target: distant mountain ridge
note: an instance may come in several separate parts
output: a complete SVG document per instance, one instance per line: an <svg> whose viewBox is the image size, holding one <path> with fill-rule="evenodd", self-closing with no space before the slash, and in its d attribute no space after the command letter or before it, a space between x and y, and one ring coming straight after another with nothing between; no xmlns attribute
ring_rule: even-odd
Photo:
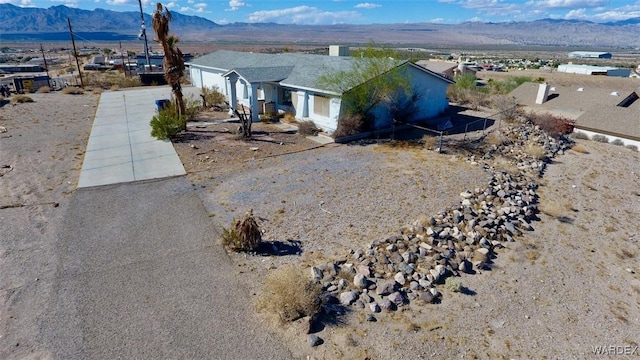
<svg viewBox="0 0 640 360"><path fill-rule="evenodd" d="M455 25L431 23L385 24L356 25L352 24L322 25L288 25L272 23L237 23L222 25L201 17L185 15L172 11L173 19L169 28L184 41L277 42L333 44L360 44L369 42L420 45L461 46L465 45L576 46L587 48L640 48L640 17L616 22L602 23L580 20L542 19L525 22L503 22L495 23L467 22ZM51 33L58 37L64 37L59 33L68 32L67 17L71 20L74 32L93 33L115 37L118 33L124 39L135 38L140 30L140 12L118 12L104 9L82 10L59 5L48 8L23 8L8 4L0 4L0 40L26 40L37 34ZM151 29L151 16L145 13L145 24Z"/></svg>

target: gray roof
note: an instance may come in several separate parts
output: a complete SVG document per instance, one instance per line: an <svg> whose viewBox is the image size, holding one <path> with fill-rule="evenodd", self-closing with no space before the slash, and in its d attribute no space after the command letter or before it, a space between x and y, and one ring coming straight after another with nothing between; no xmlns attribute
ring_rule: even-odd
<svg viewBox="0 0 640 360"><path fill-rule="evenodd" d="M304 54L298 53L288 53L270 54L219 50L192 60L188 64L192 66L217 69L227 72L234 71L250 82L263 82L268 81L279 82L284 86L312 89L328 92L340 92L334 89L318 89L317 81L320 77L330 71L352 71L355 58L351 57ZM450 80L430 70L424 69L425 72L450 84ZM398 67L407 62L397 60Z"/></svg>
<svg viewBox="0 0 640 360"><path fill-rule="evenodd" d="M640 138L640 98L628 107L616 106L634 91L629 91L584 86L583 91L576 91L580 86L555 86L550 84L555 90L549 92L549 99L542 104L535 104L539 84L533 83L524 83L509 94L516 98L519 104L524 105L530 110L538 112L547 112L555 115L567 117L576 120L576 128L629 138ZM619 95L611 95L615 92Z"/></svg>
<svg viewBox="0 0 640 360"><path fill-rule="evenodd" d="M250 82L278 82L283 80L287 78L291 73L294 67L292 66L276 66L272 67L255 67L235 68L225 73L225 75L229 73L234 72L239 75L243 78Z"/></svg>
<svg viewBox="0 0 640 360"><path fill-rule="evenodd" d="M459 67L457 63L441 61L425 60L418 60L416 64L434 72L439 73L443 73L451 69Z"/></svg>

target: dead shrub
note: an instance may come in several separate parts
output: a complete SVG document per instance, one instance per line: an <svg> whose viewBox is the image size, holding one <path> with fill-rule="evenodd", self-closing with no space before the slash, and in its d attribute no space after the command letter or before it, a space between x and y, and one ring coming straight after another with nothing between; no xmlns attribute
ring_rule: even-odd
<svg viewBox="0 0 640 360"><path fill-rule="evenodd" d="M587 154L589 153L585 146L578 144L579 145L575 145L570 149L572 150L579 153Z"/></svg>
<svg viewBox="0 0 640 360"><path fill-rule="evenodd" d="M98 95L102 93L103 91L103 89L101 88L95 87L97 88L93 88L91 92L92 92L92 94Z"/></svg>
<svg viewBox="0 0 640 360"><path fill-rule="evenodd" d="M576 121L570 119L556 116L549 114L538 114L530 112L531 113L526 114L526 120L537 126L548 134L548 135L557 139L560 136L564 134L568 134L573 132L573 127Z"/></svg>
<svg viewBox="0 0 640 360"><path fill-rule="evenodd" d="M302 136L315 136L322 130L317 127L313 121L307 120L302 121L298 122L298 134Z"/></svg>
<svg viewBox="0 0 640 360"><path fill-rule="evenodd" d="M19 103L30 103L35 101L30 97L27 95L19 94L14 96L12 96L10 101L14 104Z"/></svg>
<svg viewBox="0 0 640 360"><path fill-rule="evenodd" d="M220 106L225 103L226 98L224 94L220 92L218 86L213 86L212 88L204 87L201 88L201 94L204 101L204 107Z"/></svg>
<svg viewBox="0 0 640 360"><path fill-rule="evenodd" d="M293 124L297 122L295 115L291 112L285 112L284 117L283 115L282 120L286 123Z"/></svg>
<svg viewBox="0 0 640 360"><path fill-rule="evenodd" d="M276 314L282 322L293 321L305 316L312 316L318 313L321 308L321 300L322 288L320 284L312 281L304 276L301 276L301 270L291 265L288 265L275 270L266 277L261 296L256 305L259 310L263 310L270 313Z"/></svg>
<svg viewBox="0 0 640 360"><path fill-rule="evenodd" d="M365 120L363 116L359 114L353 114L347 115L339 119L337 126L337 128L333 134L334 138L339 138L357 134L361 132L365 124Z"/></svg>
<svg viewBox="0 0 640 360"><path fill-rule="evenodd" d="M492 107L499 111L498 116L500 119L509 122L516 120L520 116L522 115L522 110L518 106L516 98L502 95L500 96L494 96L492 99Z"/></svg>
<svg viewBox="0 0 640 360"><path fill-rule="evenodd" d="M242 251L249 252L258 250L259 247L262 241L261 232L251 210L244 215L243 220L234 220L230 229L223 229L222 240L222 244L234 251Z"/></svg>
<svg viewBox="0 0 640 360"><path fill-rule="evenodd" d="M51 88L48 86L44 86L40 87L37 91L39 93L49 93L51 92Z"/></svg>
<svg viewBox="0 0 640 360"><path fill-rule="evenodd" d="M593 135L591 139L597 142L608 143L609 141L608 137L604 136L605 135L595 134L597 135Z"/></svg>
<svg viewBox="0 0 640 360"><path fill-rule="evenodd" d="M626 148L634 151L638 151L638 147L637 146L632 144L628 144L627 146L626 144Z"/></svg>
<svg viewBox="0 0 640 360"><path fill-rule="evenodd" d="M113 84L112 86L111 84L110 90L113 91L118 91L120 88L121 87L117 84Z"/></svg>
<svg viewBox="0 0 640 360"><path fill-rule="evenodd" d="M545 149L541 146L537 144L531 144L533 143L527 145L526 152L527 154L537 160L543 159L545 156Z"/></svg>
<svg viewBox="0 0 640 360"><path fill-rule="evenodd" d="M63 94L80 95L84 94L84 89L83 89L79 87L70 86L72 87L67 87L63 88L62 92Z"/></svg>
<svg viewBox="0 0 640 360"><path fill-rule="evenodd" d="M439 147L440 141L440 137L438 136L428 135L424 135L422 139L423 145L424 143L424 148L431 150L433 150Z"/></svg>

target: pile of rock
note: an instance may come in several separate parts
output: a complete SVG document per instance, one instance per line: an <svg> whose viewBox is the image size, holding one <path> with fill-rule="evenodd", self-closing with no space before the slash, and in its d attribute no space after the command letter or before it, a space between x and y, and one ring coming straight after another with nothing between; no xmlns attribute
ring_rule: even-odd
<svg viewBox="0 0 640 360"><path fill-rule="evenodd" d="M322 284L325 291L325 311L340 312L340 305L370 310L375 313L385 310L393 310L410 302L435 303L440 301L441 295L437 285L443 284L447 277L489 269L496 250L502 247L503 242L510 242L524 231L534 230L530 222L536 219L538 197L536 191L538 187L535 178L543 173L546 162L528 154L526 148L532 144L536 144L544 149L546 160L569 147L567 142L551 138L538 128L530 125L522 125L503 129L503 135L510 139L508 144L493 148L483 156L469 155L468 161L483 167L490 174L487 187L460 192L460 203L456 207L417 221L402 228L399 235L375 241L367 249L351 250L349 255L343 259L311 268L311 277ZM490 162L497 153L512 160L519 170L518 175L496 169ZM368 315L368 319L374 321L375 317Z"/></svg>

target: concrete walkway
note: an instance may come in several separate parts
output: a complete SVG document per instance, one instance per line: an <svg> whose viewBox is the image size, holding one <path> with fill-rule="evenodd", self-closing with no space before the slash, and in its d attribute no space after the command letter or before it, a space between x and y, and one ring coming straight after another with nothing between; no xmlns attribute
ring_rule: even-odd
<svg viewBox="0 0 640 360"><path fill-rule="evenodd" d="M148 87L130 90L103 92L101 96L90 135L78 184L79 188L184 175L185 170L170 141L161 141L151 137L150 119L156 114L156 100L170 98L171 88L166 87ZM198 89L191 87L184 88L185 97L199 93Z"/></svg>

